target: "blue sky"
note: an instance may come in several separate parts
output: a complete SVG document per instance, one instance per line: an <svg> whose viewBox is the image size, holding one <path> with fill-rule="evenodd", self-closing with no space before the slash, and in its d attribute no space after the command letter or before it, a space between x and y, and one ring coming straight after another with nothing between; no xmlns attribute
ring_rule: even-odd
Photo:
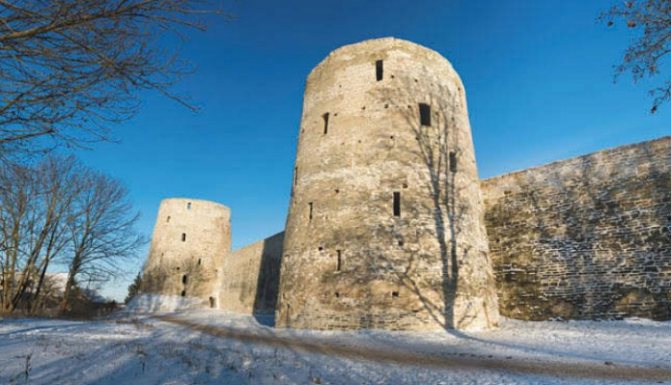
<svg viewBox="0 0 671 385"><path fill-rule="evenodd" d="M234 249L282 230L287 212L305 77L328 53L339 46L371 38L391 36L410 40L438 51L451 61L465 84L480 176L484 178L606 148L670 135L671 104L652 116L648 111L652 100L647 96L648 83L633 84L629 76L613 84L613 67L634 35L624 28L608 28L596 21L599 12L608 8L614 1L551 0L481 1L416 0L412 1L296 0L279 1L239 0L223 6L238 17L229 23L215 19L207 33L189 33L189 41L172 47L196 65L197 73L183 80L175 90L190 97L202 110L196 114L155 93L146 93L142 110L135 118L114 128L120 144L104 143L78 154L90 165L122 180L130 189L132 199L141 213L140 230L150 236L160 200L169 197L189 197L217 201L231 207ZM107 286L105 293L122 298L126 290L127 280ZM143 259L128 268L139 271Z"/></svg>

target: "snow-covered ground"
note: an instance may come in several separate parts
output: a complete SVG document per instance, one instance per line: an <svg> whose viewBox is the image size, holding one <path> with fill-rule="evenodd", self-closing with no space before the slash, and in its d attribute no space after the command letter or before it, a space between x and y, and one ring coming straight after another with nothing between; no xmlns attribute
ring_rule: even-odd
<svg viewBox="0 0 671 385"><path fill-rule="evenodd" d="M138 313L150 305L145 303L109 320L89 322L31 319L5 319L0 322L0 384L335 384L566 384L671 383L671 323L635 319L607 322L527 322L506 320L498 330L468 333L328 332L280 330L262 325L254 318L211 310L198 310L175 303L171 313Z"/></svg>

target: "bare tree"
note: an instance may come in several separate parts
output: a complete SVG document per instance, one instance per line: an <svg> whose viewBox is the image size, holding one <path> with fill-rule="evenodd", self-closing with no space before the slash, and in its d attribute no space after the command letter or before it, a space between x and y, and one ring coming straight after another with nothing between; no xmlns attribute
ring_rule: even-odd
<svg viewBox="0 0 671 385"><path fill-rule="evenodd" d="M2 261L0 265L3 274L1 303L3 311L10 312L17 308L22 301L29 308L32 300L38 297L45 279L46 272L54 257L63 251L66 245L65 226L74 197L80 192L77 180L77 173L80 167L73 157L68 158L48 158L41 164L33 168L18 166L5 167L0 174L0 238Z"/></svg>
<svg viewBox="0 0 671 385"><path fill-rule="evenodd" d="M170 32L177 32L182 28L203 30L204 24L200 16L220 12L213 8L210 0L0 0L0 157L44 151L58 145L81 146L91 142L110 139L109 124L122 121L134 115L138 109L138 91L144 89L156 90L190 109L195 108L182 98L170 92L170 88L181 75L189 72L188 65L178 59L176 53L161 49L159 42Z"/></svg>
<svg viewBox="0 0 671 385"><path fill-rule="evenodd" d="M0 273L0 312L37 311L43 304L50 284L48 274L55 265L68 267L68 276L61 308L67 311L73 293L78 291L77 281L99 283L123 273L123 261L135 256L135 250L145 241L134 229L137 216L129 202L126 189L118 181L87 169L73 157L64 158L48 157L35 167L15 165L0 168Z"/></svg>
<svg viewBox="0 0 671 385"><path fill-rule="evenodd" d="M133 212L133 208L128 198L128 192L120 182L105 175L89 171L84 174L82 180L82 193L75 199L72 220L68 222L70 249L71 254L68 258L69 271L60 311L68 311L72 297L78 281L100 283L116 277L123 273L123 262L130 258L134 258L138 249L146 240L136 232L135 227L139 214Z"/></svg>
<svg viewBox="0 0 671 385"><path fill-rule="evenodd" d="M642 35L633 41L631 45L626 49L623 60L616 68L616 77L622 74L630 72L635 82L645 78L658 76L666 58L671 51L671 2L667 0L631 0L620 2L601 15L599 20L606 22L608 26L614 26L619 20L629 28L641 31ZM671 78L670 77L657 86L648 91L653 99L651 113L655 113L661 104L671 101Z"/></svg>
<svg viewBox="0 0 671 385"><path fill-rule="evenodd" d="M13 312L12 300L16 291L18 271L22 270L21 265L22 253L25 248L22 243L25 238L25 231L29 208L32 203L33 195L33 187L31 175L29 171L18 166L0 170L1 185L0 194L0 216L2 236L2 251L3 255L2 262L2 290L0 298L3 312Z"/></svg>

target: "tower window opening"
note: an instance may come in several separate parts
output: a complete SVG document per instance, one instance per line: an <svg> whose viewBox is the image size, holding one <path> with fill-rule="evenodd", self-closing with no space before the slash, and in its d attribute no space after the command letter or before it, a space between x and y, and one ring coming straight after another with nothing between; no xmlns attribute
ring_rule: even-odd
<svg viewBox="0 0 671 385"><path fill-rule="evenodd" d="M183 297L187 296L186 295L186 290L182 290L181 295Z"/></svg>
<svg viewBox="0 0 671 385"><path fill-rule="evenodd" d="M341 271L342 265L342 254L341 250L336 250L337 252L336 270L337 271Z"/></svg>
<svg viewBox="0 0 671 385"><path fill-rule="evenodd" d="M166 222L168 222L169 224L171 217L172 216L167 216Z"/></svg>
<svg viewBox="0 0 671 385"><path fill-rule="evenodd" d="M313 217L313 202L309 202L309 221L311 221Z"/></svg>
<svg viewBox="0 0 671 385"><path fill-rule="evenodd" d="M322 115L324 122L324 134L325 136L328 132L329 114L328 112Z"/></svg>
<svg viewBox="0 0 671 385"><path fill-rule="evenodd" d="M186 241L186 234L184 233L182 233L181 237L181 241L184 242Z"/></svg>
<svg viewBox="0 0 671 385"><path fill-rule="evenodd" d="M192 205L191 201L190 203L189 201L187 204L187 209L190 210Z"/></svg>
<svg viewBox="0 0 671 385"><path fill-rule="evenodd" d="M209 298L209 302L210 308L214 308L215 306L215 298L211 296Z"/></svg>
<svg viewBox="0 0 671 385"><path fill-rule="evenodd" d="M297 175L298 169L299 168L295 167L294 174L294 187L297 183L297 178L298 176Z"/></svg>
<svg viewBox="0 0 671 385"><path fill-rule="evenodd" d="M186 274L182 276L182 282L185 286L187 284L188 280L188 274L187 276Z"/></svg>
<svg viewBox="0 0 671 385"><path fill-rule="evenodd" d="M400 192L393 192L393 215L399 217L401 213L400 196Z"/></svg>
<svg viewBox="0 0 671 385"><path fill-rule="evenodd" d="M449 155L449 167L451 172L454 173L457 171L457 160L456 153L454 152L450 152Z"/></svg>
<svg viewBox="0 0 671 385"><path fill-rule="evenodd" d="M420 125L423 126L431 126L431 106L425 103L419 103L420 121Z"/></svg>
<svg viewBox="0 0 671 385"><path fill-rule="evenodd" d="M377 60L375 64L376 66L376 79L377 81L381 81L383 78L383 60Z"/></svg>
<svg viewBox="0 0 671 385"><path fill-rule="evenodd" d="M197 262L198 265L200 266L202 262L201 258L199 258Z"/></svg>
<svg viewBox="0 0 671 385"><path fill-rule="evenodd" d="M340 297L340 293L339 292L335 292L335 297L338 298Z"/></svg>
<svg viewBox="0 0 671 385"><path fill-rule="evenodd" d="M398 298L399 296L399 292L397 291L392 291L391 295L392 295L393 298Z"/></svg>

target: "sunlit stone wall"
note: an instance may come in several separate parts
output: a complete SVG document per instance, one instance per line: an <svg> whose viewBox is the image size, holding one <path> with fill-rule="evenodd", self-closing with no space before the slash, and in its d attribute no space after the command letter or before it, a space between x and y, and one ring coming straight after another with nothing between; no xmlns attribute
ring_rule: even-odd
<svg viewBox="0 0 671 385"><path fill-rule="evenodd" d="M671 136L657 140L621 147L489 179L481 182L486 204L486 222L497 281L501 314L512 318L538 320L557 318L570 319L596 319L638 316L662 320L671 319Z"/></svg>

